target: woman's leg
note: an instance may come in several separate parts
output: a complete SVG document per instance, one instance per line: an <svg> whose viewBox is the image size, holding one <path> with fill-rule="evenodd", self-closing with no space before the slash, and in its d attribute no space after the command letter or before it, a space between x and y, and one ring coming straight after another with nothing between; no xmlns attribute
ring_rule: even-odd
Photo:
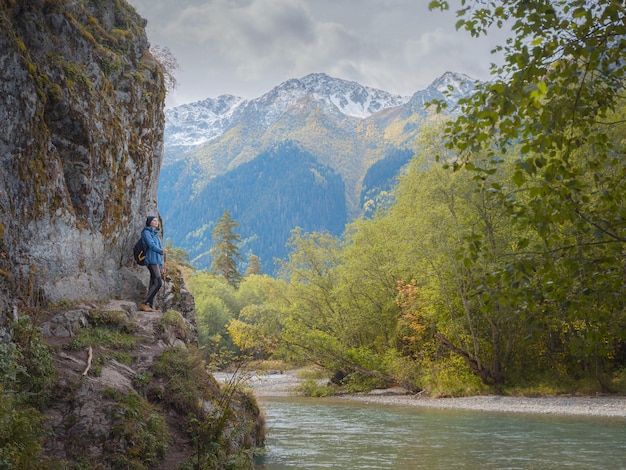
<svg viewBox="0 0 626 470"><path fill-rule="evenodd" d="M159 265L153 265L155 264L147 266L150 272L150 280L148 292L146 299L144 303L145 304L153 308L154 303L154 299L157 293L161 288L163 283L161 277L160 269Z"/></svg>

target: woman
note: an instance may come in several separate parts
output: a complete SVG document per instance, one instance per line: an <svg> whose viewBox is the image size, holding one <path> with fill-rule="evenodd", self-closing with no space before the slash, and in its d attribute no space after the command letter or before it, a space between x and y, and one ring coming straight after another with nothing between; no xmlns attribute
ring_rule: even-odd
<svg viewBox="0 0 626 470"><path fill-rule="evenodd" d="M146 225L142 232L142 238L146 253L146 265L150 273L150 281L147 295L145 301L140 305L140 310L150 312L159 312L154 307L154 300L163 283L162 279L165 269L163 256L167 253L167 249L163 249L161 241L159 237L159 221L157 217L153 216L147 216Z"/></svg>

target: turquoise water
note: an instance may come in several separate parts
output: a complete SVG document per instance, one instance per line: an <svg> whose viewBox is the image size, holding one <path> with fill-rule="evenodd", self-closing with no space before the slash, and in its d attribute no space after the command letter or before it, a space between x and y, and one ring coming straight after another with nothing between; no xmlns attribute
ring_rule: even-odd
<svg viewBox="0 0 626 470"><path fill-rule="evenodd" d="M626 420L619 418L596 418L428 409L403 406L376 405L330 399L288 398L260 399L260 405L265 410L267 431L266 454L258 460L258 468L266 470L293 469L583 469L626 469Z"/></svg>

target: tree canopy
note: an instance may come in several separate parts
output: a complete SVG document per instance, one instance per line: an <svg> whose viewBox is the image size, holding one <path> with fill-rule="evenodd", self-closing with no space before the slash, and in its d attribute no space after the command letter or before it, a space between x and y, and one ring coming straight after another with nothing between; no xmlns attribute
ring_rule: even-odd
<svg viewBox="0 0 626 470"><path fill-rule="evenodd" d="M625 393L626 389L626 245L626 158L626 103L623 98L626 57L626 8L621 1L460 0L457 26L475 35L487 34L491 27L511 29L512 37L499 50L504 53L504 64L493 68L494 80L477 85L476 93L461 102L455 118L437 120L422 129L417 144L418 151L400 178L387 207L349 225L342 238L326 233L293 232L280 280L262 282L275 295L264 297L229 325L239 345L262 347L266 354L292 355L324 366L340 385L365 388L393 382L435 394L465 394L512 389ZM449 9L449 2L431 1L431 9Z"/></svg>
<svg viewBox="0 0 626 470"><path fill-rule="evenodd" d="M499 276L500 282L526 289L521 297L516 297L527 315L545 329L558 331L559 340L567 343L571 353L571 370L590 369L620 356L626 337L623 293L626 231L626 199L623 187L626 170L624 158L624 83L626 51L626 5L610 0L473 1L461 0L457 25L475 36L486 34L491 27L510 27L513 35L499 50L504 52L504 65L493 67L494 80L479 87L477 93L463 101L461 116L448 124L445 135L447 146L458 156L453 166L473 170L483 188L503 203L511 221L517 228L511 260ZM507 183L485 179L507 160L504 155L514 147L516 156L511 181ZM430 8L448 9L449 2L433 1ZM477 159L477 155L486 155L487 159Z"/></svg>

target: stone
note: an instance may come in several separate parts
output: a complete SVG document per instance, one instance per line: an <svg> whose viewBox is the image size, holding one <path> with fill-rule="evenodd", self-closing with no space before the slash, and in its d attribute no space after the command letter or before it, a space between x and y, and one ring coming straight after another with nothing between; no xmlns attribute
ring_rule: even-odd
<svg viewBox="0 0 626 470"><path fill-rule="evenodd" d="M369 395L378 396L399 396L408 395L412 392L402 387L397 386L384 389L375 389L369 392Z"/></svg>
<svg viewBox="0 0 626 470"><path fill-rule="evenodd" d="M81 328L87 327L88 323L85 311L81 310L72 310L60 313L51 318L50 320L42 324L41 329L42 335L50 337L66 338L74 336L74 332Z"/></svg>

